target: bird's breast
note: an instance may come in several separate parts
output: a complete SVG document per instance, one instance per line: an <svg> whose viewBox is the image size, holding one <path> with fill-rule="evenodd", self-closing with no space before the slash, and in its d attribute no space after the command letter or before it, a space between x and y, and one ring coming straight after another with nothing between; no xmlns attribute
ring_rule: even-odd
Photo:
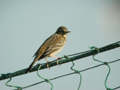
<svg viewBox="0 0 120 90"><path fill-rule="evenodd" d="M66 42L66 38L62 38L62 39L58 41L54 47L53 47L51 51L54 51L48 56L54 56L58 53L63 49Z"/></svg>
<svg viewBox="0 0 120 90"><path fill-rule="evenodd" d="M54 56L62 50L64 46L61 47L53 52L49 55L50 57Z"/></svg>

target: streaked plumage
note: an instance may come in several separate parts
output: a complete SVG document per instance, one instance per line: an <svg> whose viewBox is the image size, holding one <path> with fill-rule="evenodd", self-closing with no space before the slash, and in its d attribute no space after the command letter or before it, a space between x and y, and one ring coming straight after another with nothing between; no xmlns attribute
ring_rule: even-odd
<svg viewBox="0 0 120 90"><path fill-rule="evenodd" d="M64 45L66 41L66 34L69 33L69 32L66 27L62 26L58 28L56 32L47 39L44 41L44 42L36 52L34 55L35 59L34 57L34 60L29 67L26 72L30 71L35 62L46 57L55 57L56 54L60 52Z"/></svg>

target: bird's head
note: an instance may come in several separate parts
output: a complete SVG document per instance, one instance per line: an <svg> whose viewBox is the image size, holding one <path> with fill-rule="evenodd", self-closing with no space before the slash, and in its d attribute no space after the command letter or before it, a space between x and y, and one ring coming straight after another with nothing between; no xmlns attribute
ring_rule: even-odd
<svg viewBox="0 0 120 90"><path fill-rule="evenodd" d="M57 30L56 33L58 34L65 35L71 31L67 31L69 30L64 26L60 26Z"/></svg>

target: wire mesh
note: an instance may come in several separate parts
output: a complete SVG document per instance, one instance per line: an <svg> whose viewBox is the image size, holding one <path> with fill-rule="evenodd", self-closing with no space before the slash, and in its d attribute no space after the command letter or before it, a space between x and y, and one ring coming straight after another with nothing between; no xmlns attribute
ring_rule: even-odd
<svg viewBox="0 0 120 90"><path fill-rule="evenodd" d="M104 51L110 50L115 48L120 47L120 41L115 43L114 43L101 48L97 48L93 46L92 45L91 50L86 51L82 52L69 55L66 55L60 58L63 59L59 61L59 64L63 64L68 62L72 62L72 66L69 68L73 71L72 72L65 74L57 76L54 77L49 79L46 77L42 76L39 72L39 70L46 68L47 68L47 67L46 63L40 64L37 65L37 71L36 73L38 78L39 76L39 78L43 80L26 86L19 86L10 84L10 81L11 83L13 77L24 74L26 73L24 73L26 69L20 70L21 71L17 71L14 73L3 74L0 76L0 80L8 79L8 81L4 84L8 87L11 87L15 89L13 90L21 90L32 87L33 86L40 84L44 82L48 83L50 86L50 90L54 90L54 86L52 82L50 81L55 80L61 78L66 77L70 75L77 74L79 75L79 81L77 90L80 90L81 84L82 86L81 82L82 84L82 74L80 73L85 72L87 72L85 71L91 70L95 68L101 67L102 66L106 66L108 69L105 80L104 81L104 86L106 89L107 90L115 90L120 89L120 86L119 86L112 88L108 87L108 80L111 73L111 68L110 64L119 62L120 60L120 59L112 60L114 61L104 62L94 57L98 54ZM100 63L99 64L92 66L84 68L86 69L78 70L74 68L75 64L74 62L75 62L74 60L89 56L92 55L92 59L96 62ZM48 66L53 66L58 64L54 64L58 61L56 60L53 61L49 63L51 64ZM36 71L36 68L36 67L31 70ZM110 47L111 46L113 47Z"/></svg>

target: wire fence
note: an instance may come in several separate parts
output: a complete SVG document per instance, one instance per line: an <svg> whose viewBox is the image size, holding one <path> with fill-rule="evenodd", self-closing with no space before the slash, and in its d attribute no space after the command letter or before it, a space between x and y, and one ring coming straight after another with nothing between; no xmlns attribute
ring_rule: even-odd
<svg viewBox="0 0 120 90"><path fill-rule="evenodd" d="M95 68L103 66L107 66L108 69L105 80L104 81L104 86L106 89L107 90L115 90L120 89L120 85L116 87L112 88L108 87L108 82L107 84L108 78L111 72L111 68L110 64L119 62L120 60L120 59L112 60L114 61L104 62L100 60L95 58L96 55L100 53L120 47L120 41L118 41L118 42L110 44L100 48L94 47L94 46L90 48L90 50L82 52L69 55L64 56L59 60L59 64L63 64L65 63L72 62L72 66L69 68L73 71L70 73L69 73L57 76L53 78L48 79L48 78L41 76L41 73L40 75L39 70L46 69L47 67L47 63L38 64L32 68L32 70L30 72L38 71L36 73L39 78L43 80L44 81L37 82L23 87L19 86L17 86L10 84L11 81L13 77L19 76L27 73L25 73L25 72L27 68L25 69L19 70L15 72L12 73L2 74L1 73L0 80L10 79L4 84L9 87L13 87L14 89L15 90L21 90L32 87L33 86L40 84L44 82L48 83L50 86L50 90L54 90L54 86L52 82L50 81L65 77L75 74L78 74L79 76L79 82L77 90L81 90L80 89L82 82L82 74L80 73L85 72L87 72L85 71L91 70ZM86 69L81 70L77 70L74 68L75 64L75 60L80 60L82 58L89 57L87 56L92 56L92 58L94 61L99 63L99 64L89 67L84 68ZM52 67L58 65L56 60L53 61L49 62L49 66Z"/></svg>

